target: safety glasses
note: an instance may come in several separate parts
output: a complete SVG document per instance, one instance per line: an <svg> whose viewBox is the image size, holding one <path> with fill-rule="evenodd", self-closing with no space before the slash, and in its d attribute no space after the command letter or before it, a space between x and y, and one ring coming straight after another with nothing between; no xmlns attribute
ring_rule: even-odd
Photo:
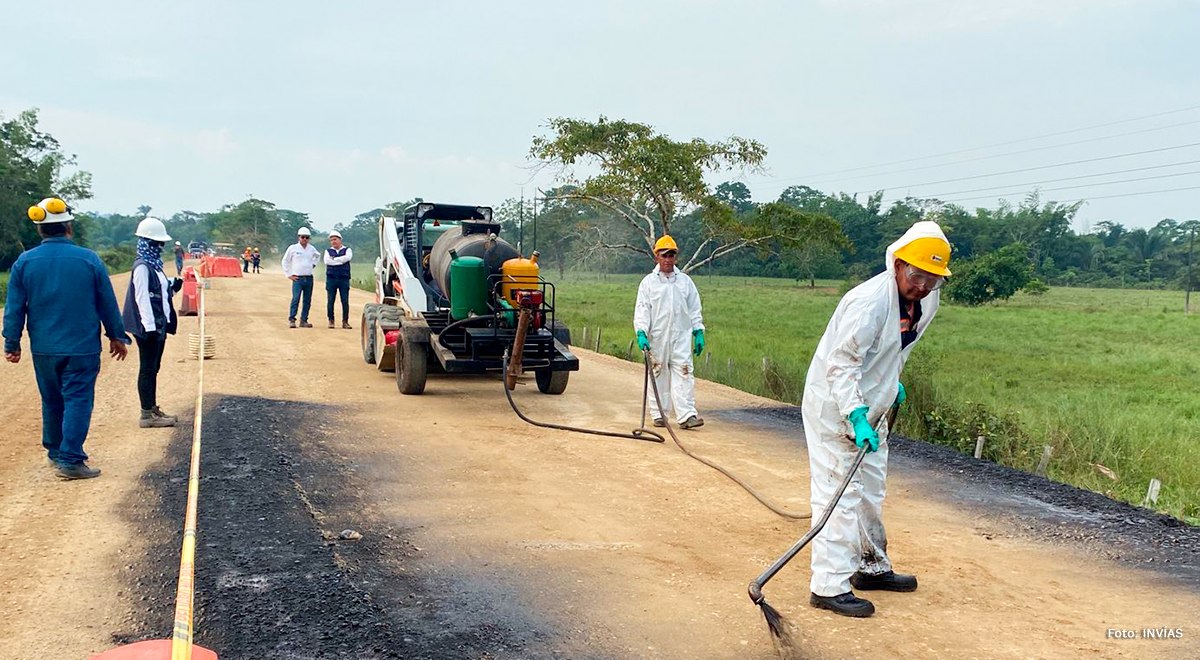
<svg viewBox="0 0 1200 660"><path fill-rule="evenodd" d="M936 290L941 288L945 281L944 276L932 274L917 268L911 265L906 265L906 276L909 282L914 285L930 291Z"/></svg>

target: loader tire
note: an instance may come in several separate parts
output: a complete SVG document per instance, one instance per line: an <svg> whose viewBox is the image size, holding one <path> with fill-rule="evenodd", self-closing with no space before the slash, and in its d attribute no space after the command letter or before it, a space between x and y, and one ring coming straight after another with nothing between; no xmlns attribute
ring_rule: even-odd
<svg viewBox="0 0 1200 660"><path fill-rule="evenodd" d="M535 378L539 391L545 394L554 395L558 395L563 393L567 386L569 378L569 371L552 371L549 369L540 369L535 371Z"/></svg>
<svg viewBox="0 0 1200 660"><path fill-rule="evenodd" d="M397 341L395 354L395 372L398 389L403 394L415 395L423 393L427 377L427 366L428 350L426 344L401 340Z"/></svg>
<svg viewBox="0 0 1200 660"><path fill-rule="evenodd" d="M375 326L376 320L374 309L378 305L368 304L364 308L360 325L362 352L365 363L370 364L375 364L377 359Z"/></svg>

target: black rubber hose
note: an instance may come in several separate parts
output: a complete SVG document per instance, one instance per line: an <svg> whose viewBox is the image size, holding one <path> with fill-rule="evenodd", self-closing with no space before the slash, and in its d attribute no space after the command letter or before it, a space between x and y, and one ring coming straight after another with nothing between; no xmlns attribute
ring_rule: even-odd
<svg viewBox="0 0 1200 660"><path fill-rule="evenodd" d="M638 440L661 443L665 442L665 438L659 434L643 427L627 433L604 431L540 422L534 420L523 414L517 406L507 385L502 377L501 383L510 406L520 419L532 425L540 427L608 437L627 438ZM504 368L502 373L507 375L509 362L510 352L506 349L503 360Z"/></svg>

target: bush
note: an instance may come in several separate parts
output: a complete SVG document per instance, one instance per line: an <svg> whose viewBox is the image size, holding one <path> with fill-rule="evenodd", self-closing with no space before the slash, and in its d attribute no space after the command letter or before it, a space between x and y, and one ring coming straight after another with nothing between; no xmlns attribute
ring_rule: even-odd
<svg viewBox="0 0 1200 660"><path fill-rule="evenodd" d="M1031 278L1032 265L1023 244L1014 244L954 266L954 276L947 281L945 292L950 301L970 306L974 306L997 300L1007 299L1028 284Z"/></svg>
<svg viewBox="0 0 1200 660"><path fill-rule="evenodd" d="M1024 286L1022 290L1031 295L1037 296L1041 296L1049 291L1049 286L1037 278L1033 278Z"/></svg>
<svg viewBox="0 0 1200 660"><path fill-rule="evenodd" d="M136 260L136 250L131 246L124 245L101 251L98 253L110 274L125 272L131 269L134 261Z"/></svg>

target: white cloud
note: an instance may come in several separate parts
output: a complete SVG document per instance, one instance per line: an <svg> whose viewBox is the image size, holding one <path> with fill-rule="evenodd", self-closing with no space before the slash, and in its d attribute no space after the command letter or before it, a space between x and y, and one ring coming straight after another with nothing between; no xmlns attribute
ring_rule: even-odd
<svg viewBox="0 0 1200 660"><path fill-rule="evenodd" d="M195 150L203 157L210 161L222 161L242 150L241 144L231 137L230 131L226 128L214 130L201 130L195 137L193 141Z"/></svg>

